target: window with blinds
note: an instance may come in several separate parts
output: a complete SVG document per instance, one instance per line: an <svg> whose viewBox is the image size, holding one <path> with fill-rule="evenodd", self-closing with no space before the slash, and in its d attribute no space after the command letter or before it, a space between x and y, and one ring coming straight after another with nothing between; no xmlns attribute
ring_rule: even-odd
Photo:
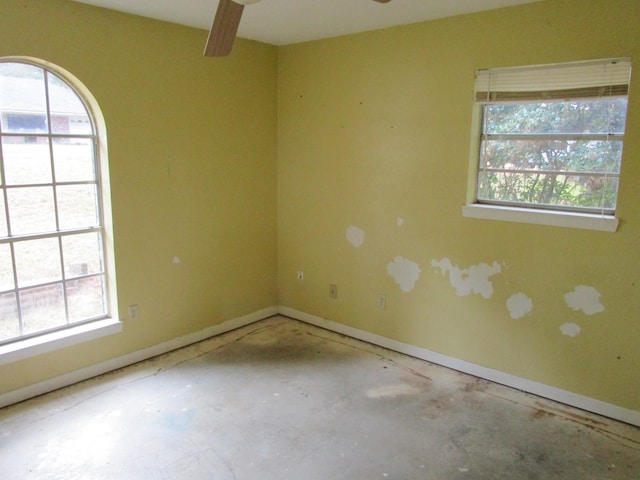
<svg viewBox="0 0 640 480"><path fill-rule="evenodd" d="M615 215L624 138L631 67L629 58L603 60L538 66L481 70L476 73L475 100L482 110L480 132L476 203Z"/></svg>

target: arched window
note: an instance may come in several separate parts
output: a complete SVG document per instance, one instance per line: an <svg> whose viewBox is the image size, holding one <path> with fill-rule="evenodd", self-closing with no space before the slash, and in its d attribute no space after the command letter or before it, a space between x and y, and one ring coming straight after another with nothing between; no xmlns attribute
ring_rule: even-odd
<svg viewBox="0 0 640 480"><path fill-rule="evenodd" d="M109 210L108 190L103 183L106 170L100 152L106 152L98 127L95 101L73 77L60 69L32 59L0 58L0 346L36 337L43 337L69 329L110 318L110 297L109 291L112 260L107 258L105 236L105 212Z"/></svg>

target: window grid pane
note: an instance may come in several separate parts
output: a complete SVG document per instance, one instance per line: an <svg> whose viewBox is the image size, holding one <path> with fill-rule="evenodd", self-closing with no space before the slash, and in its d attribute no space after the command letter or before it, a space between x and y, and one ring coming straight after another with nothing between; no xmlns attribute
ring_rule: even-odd
<svg viewBox="0 0 640 480"><path fill-rule="evenodd" d="M37 65L13 61L0 62L0 268L0 344L65 328L71 325L104 318L108 315L102 222L95 128L84 102L71 86L56 75ZM33 108L29 116L22 115L17 108L28 104Z"/></svg>
<svg viewBox="0 0 640 480"><path fill-rule="evenodd" d="M69 319L70 323L83 320L89 318L98 318L106 315L106 299L104 294L105 290L103 274L70 280L66 284L66 289L69 313Z"/></svg>
<svg viewBox="0 0 640 480"><path fill-rule="evenodd" d="M31 334L48 330L67 325L65 303L65 298L62 284L58 283L39 287L21 290L19 295L20 309L24 334Z"/></svg>
<svg viewBox="0 0 640 480"><path fill-rule="evenodd" d="M28 187L7 189L7 193L9 217L9 224L11 235L19 235L38 234L48 232L56 231L56 219L53 187L49 186L42 187L38 187Z"/></svg>
<svg viewBox="0 0 640 480"><path fill-rule="evenodd" d="M44 136L31 137L19 136L12 136L2 138L4 169L6 177L6 182L8 186L19 185L29 185L48 184L52 182L51 161L48 137Z"/></svg>
<svg viewBox="0 0 640 480"><path fill-rule="evenodd" d="M64 230L90 227L94 227L99 225L97 197L96 189L94 184L83 184L79 185L64 185L56 187L59 225L60 229Z"/></svg>
<svg viewBox="0 0 640 480"><path fill-rule="evenodd" d="M49 238L39 239L20 242L14 244L15 263L16 267L18 284L20 288L53 282L62 280L61 262L60 255L59 240L53 236Z"/></svg>
<svg viewBox="0 0 640 480"><path fill-rule="evenodd" d="M78 137L65 137L63 138L54 138L53 143L53 153L55 168L55 177L57 182L84 182L96 180L96 174L94 166L94 158L93 143L90 138Z"/></svg>

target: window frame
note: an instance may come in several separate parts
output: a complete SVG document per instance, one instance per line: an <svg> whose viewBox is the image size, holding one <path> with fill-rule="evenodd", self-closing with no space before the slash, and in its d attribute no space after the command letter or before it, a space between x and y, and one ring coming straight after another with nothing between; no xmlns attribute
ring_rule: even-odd
<svg viewBox="0 0 640 480"><path fill-rule="evenodd" d="M491 89L490 80L479 79L480 75L490 75L492 71L512 73L516 76L516 83L522 83L522 76L533 70L533 75L545 76L551 68L562 73L563 68L570 72L597 65L614 65L621 63L631 70L631 62L629 58L613 58L608 59L547 65L540 65L476 71L476 77L472 115L471 141L466 202L462 207L463 216L470 218L497 220L615 232L618 227L619 221L613 209L583 209L579 207L550 206L542 204L529 204L507 201L489 201L478 198L479 175L482 170L480 164L482 157L481 147L483 139L489 138L484 131L484 110L486 105L494 103L514 103L519 104L544 100L538 92L528 93L525 86L522 92L517 92L518 88L509 91L510 85L505 88L506 92L497 92L503 97L496 101L490 97ZM600 87L588 84L591 77L578 86L580 90L570 90L570 98L588 99L608 96L601 94L595 94ZM624 135L598 134L583 134L569 135L555 133L544 137L551 139L571 136L588 139L620 141L624 146ZM622 93L628 100L629 78L630 73L627 73L626 90L615 88L611 96L619 97ZM571 87L571 77L559 79L560 84L568 82ZM618 181L615 198L619 197L620 186ZM556 101L566 99L560 93ZM479 92L479 85L488 91ZM561 92L567 85L557 87ZM620 178L620 173L610 176ZM537 79L544 84L546 79ZM551 95L559 94L552 90Z"/></svg>
<svg viewBox="0 0 640 480"><path fill-rule="evenodd" d="M9 243L13 252L13 243L36 238L56 238L60 249L64 236L77 233L99 233L102 249L102 270L94 276L102 276L104 313L70 323L69 310L65 307L65 324L49 329L35 332L17 337L5 339L0 345L0 363L1 365L122 331L122 326L117 314L117 300L109 174L107 161L108 157L105 122L98 104L89 90L71 73L49 62L30 57L0 57L0 62L21 63L42 69L45 76L43 80L48 90L48 83L46 75L51 74L60 80L74 92L86 110L91 128L91 134L71 133L54 133L51 120L52 114L48 93L46 101L47 132L33 135L46 138L49 148L50 162L55 139L68 137L87 139L93 152L93 164L95 180L91 182L57 182L54 176L48 185L54 190L58 185L95 185L96 215L96 226L79 228L59 229L41 234L14 235L3 238L3 243ZM12 253L14 276L13 292L17 296L22 288L15 281L15 257ZM63 284L69 281L65 276L64 260L61 255L60 264ZM7 187L3 174L2 194L6 203L7 198ZM2 137L30 136L23 133L3 133ZM9 206L5 204L0 214L7 215ZM56 218L59 214L59 206L55 205ZM77 278L88 278L93 275L84 276L80 274ZM65 291L65 305L67 304Z"/></svg>

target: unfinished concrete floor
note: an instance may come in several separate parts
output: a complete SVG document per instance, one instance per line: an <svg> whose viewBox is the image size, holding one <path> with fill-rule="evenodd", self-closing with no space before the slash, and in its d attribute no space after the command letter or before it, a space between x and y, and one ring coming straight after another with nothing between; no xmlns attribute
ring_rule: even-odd
<svg viewBox="0 0 640 480"><path fill-rule="evenodd" d="M640 429L598 417L279 316L50 394L0 410L0 478L6 479L310 479L625 479L640 479Z"/></svg>

